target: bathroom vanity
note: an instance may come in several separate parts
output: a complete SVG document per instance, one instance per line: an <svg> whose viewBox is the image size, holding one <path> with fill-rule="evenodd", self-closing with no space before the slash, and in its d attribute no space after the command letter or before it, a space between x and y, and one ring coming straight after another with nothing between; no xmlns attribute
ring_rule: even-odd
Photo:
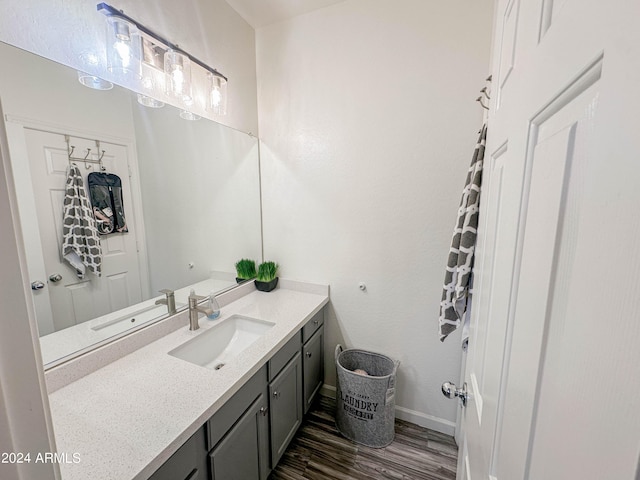
<svg viewBox="0 0 640 480"><path fill-rule="evenodd" d="M324 376L324 307L328 301L328 287L284 281L276 291L266 293L245 289L245 295L222 307L222 317L213 321L201 317L199 330L190 332L185 313L177 315L185 320L178 329L49 394L58 453L78 454L81 462L61 465L62 480L85 479L114 479L193 480L238 478L264 480L283 454L322 384ZM200 341L199 336L214 338L223 334L221 327L239 317L270 325L237 354L205 367L180 353Z"/></svg>
<svg viewBox="0 0 640 480"><path fill-rule="evenodd" d="M219 480L231 478L265 480L273 467L277 464L296 432L308 408L322 384L323 374L323 350L319 347L323 344L324 330L323 309L317 313L249 380L167 461L151 476L151 480L173 480L203 478Z"/></svg>

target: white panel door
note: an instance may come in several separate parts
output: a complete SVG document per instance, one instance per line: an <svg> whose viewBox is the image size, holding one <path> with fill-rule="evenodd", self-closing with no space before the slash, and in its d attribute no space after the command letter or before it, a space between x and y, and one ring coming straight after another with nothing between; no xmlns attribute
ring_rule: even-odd
<svg viewBox="0 0 640 480"><path fill-rule="evenodd" d="M140 270L136 245L136 232L133 220L132 201L126 147L102 142L100 149L105 151L103 163L108 172L118 175L122 181L125 212L129 232L101 236L101 242L103 258L101 279L88 272L83 280L77 278L75 271L67 262L61 259L62 235L62 215L68 162L67 147L64 135L25 128L24 133L35 202L38 229L42 245L46 278L48 295L33 294L36 304L49 301L56 331L142 301ZM96 142L74 137L70 143L75 146L74 157L83 158L89 147L92 153L89 158L96 159ZM100 170L96 164L87 164L76 162L82 173L88 195L87 174ZM56 274L62 275L62 280L54 282L48 278ZM22 219L23 224L33 223L33 219Z"/></svg>
<svg viewBox="0 0 640 480"><path fill-rule="evenodd" d="M640 444L640 348L640 250L636 246L640 233L636 211L640 201L640 164L638 152L640 97L640 1L618 0L604 3L594 0L498 0L496 4L493 80L478 249L476 284L465 378L471 396L463 414L463 442L457 479L484 480L637 479Z"/></svg>

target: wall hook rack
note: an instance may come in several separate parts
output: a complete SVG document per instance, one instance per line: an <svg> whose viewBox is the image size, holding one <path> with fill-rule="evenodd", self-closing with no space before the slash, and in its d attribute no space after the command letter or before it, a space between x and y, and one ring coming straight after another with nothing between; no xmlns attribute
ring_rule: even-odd
<svg viewBox="0 0 640 480"><path fill-rule="evenodd" d="M489 107L483 103L483 97L481 96L477 98L476 101L480 103L480 104L484 109L489 110Z"/></svg>
<svg viewBox="0 0 640 480"><path fill-rule="evenodd" d="M71 139L69 135L64 135L67 146L68 160L70 165L74 162L83 162L87 170L92 168L91 164L98 164L101 171L107 171L103 164L102 160L106 152L103 149L97 161L89 158L92 148L87 148L87 152L83 158L73 156L75 146L70 144ZM97 140L95 140L98 152L100 152L100 142Z"/></svg>

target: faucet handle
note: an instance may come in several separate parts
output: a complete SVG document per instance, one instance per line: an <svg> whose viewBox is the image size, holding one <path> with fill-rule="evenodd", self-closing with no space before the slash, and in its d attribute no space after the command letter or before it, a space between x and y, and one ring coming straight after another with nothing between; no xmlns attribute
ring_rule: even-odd
<svg viewBox="0 0 640 480"><path fill-rule="evenodd" d="M159 290L159 293L162 293L168 296L174 295L174 291L169 289L163 289Z"/></svg>

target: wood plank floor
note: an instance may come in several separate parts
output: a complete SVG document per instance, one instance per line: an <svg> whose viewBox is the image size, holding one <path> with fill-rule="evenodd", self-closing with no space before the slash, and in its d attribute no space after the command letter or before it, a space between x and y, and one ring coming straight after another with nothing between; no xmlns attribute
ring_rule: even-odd
<svg viewBox="0 0 640 480"><path fill-rule="evenodd" d="M394 442L385 448L375 449L357 444L343 437L338 431L335 425L335 401L326 397L319 397L307 416L269 480L336 480L394 479L455 480L456 473L457 451L453 438L400 420L396 420Z"/></svg>

